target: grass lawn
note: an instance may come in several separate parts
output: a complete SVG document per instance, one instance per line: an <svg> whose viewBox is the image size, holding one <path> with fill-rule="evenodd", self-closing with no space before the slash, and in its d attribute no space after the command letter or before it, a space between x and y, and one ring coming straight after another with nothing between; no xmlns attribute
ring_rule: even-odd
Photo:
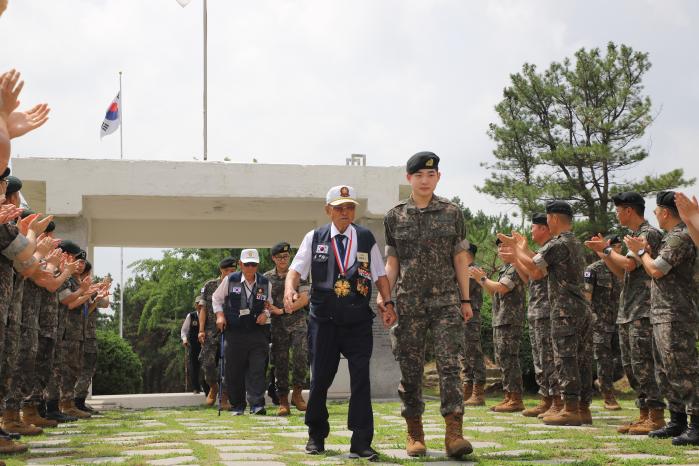
<svg viewBox="0 0 699 466"><path fill-rule="evenodd" d="M303 453L306 438L302 415L292 407L292 416L282 419L270 414L277 411L273 406L267 416L233 416L210 409L154 409L142 411L109 411L96 418L49 429L43 436L22 439L30 443L31 453L2 458L8 465L31 464L192 464L205 465L230 464L361 464L365 462L347 459L350 438L346 426L347 401L330 404L331 435L326 441L326 455L310 456ZM613 464L699 464L699 447L673 447L669 441L618 435L615 428L623 421L636 415L632 400L621 400L624 411L604 412L598 399L593 402L594 425L589 428L564 428L544 426L540 421L515 414L492 413L486 407L466 409L463 434L475 445L474 453L463 461L486 465L521 464L568 464L590 465ZM428 447L433 456L416 460L404 457L405 430L398 402L374 403L375 425L374 447L381 453L380 462L394 464L418 464L449 461L443 454L444 423L439 413L439 401L428 401L424 418ZM636 459L623 459L614 455L639 454ZM531 397L525 401L528 406L535 404L537 399ZM487 405L491 405L500 399L490 398Z"/></svg>

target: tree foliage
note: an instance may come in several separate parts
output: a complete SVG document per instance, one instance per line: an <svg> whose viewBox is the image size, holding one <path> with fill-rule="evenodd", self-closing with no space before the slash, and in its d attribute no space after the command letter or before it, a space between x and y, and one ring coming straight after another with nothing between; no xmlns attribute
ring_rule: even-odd
<svg viewBox="0 0 699 466"><path fill-rule="evenodd" d="M610 42L604 54L598 48L578 50L573 60L566 58L561 63L553 62L542 74L535 65L524 63L521 72L510 76L511 84L503 90L503 100L495 106L500 122L490 124L488 134L497 144L493 152L496 162L481 164L491 170L491 176L478 190L516 206L526 215L541 210L544 200L565 199L571 202L576 212L587 218L589 231L607 231L613 223L611 196L617 192L632 190L645 194L692 184L694 180L685 179L682 169L675 169L663 174L636 179L627 177L627 170L647 158L650 153L639 143L653 119L650 97L644 94L643 79L651 66L648 55L624 45L618 46Z"/></svg>
<svg viewBox="0 0 699 466"><path fill-rule="evenodd" d="M118 334L110 331L97 330L97 338L99 350L97 357L96 371L93 381L93 393L97 395L106 394L122 394L137 393L141 391L143 382L141 361L128 342L120 338Z"/></svg>

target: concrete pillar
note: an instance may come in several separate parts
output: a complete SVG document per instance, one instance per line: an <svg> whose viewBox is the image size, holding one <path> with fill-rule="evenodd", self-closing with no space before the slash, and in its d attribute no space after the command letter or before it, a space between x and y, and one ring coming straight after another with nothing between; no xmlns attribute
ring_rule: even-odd
<svg viewBox="0 0 699 466"><path fill-rule="evenodd" d="M82 217L59 217L54 219L56 226L55 233L55 237L62 239L69 240L74 242L87 252L89 244L89 228L88 221Z"/></svg>

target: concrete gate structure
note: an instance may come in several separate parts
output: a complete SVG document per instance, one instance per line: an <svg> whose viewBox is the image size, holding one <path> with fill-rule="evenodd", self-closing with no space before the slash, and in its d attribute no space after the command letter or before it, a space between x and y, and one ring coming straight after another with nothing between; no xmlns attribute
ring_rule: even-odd
<svg viewBox="0 0 699 466"><path fill-rule="evenodd" d="M13 171L23 182L22 193L33 210L56 216L56 236L76 241L92 259L94 247L127 247L268 248L280 241L287 241L297 248L307 231L329 222L324 212L325 195L330 186L345 184L356 187L359 203L355 222L368 228L373 232L382 251L384 247L383 215L409 192L403 167L329 166L246 164L223 162L182 162L102 159L13 158ZM374 325L374 348L371 363L372 397L377 398L395 398L401 373L392 355L388 334L378 318ZM332 389L335 396L349 396L349 378L344 360Z"/></svg>

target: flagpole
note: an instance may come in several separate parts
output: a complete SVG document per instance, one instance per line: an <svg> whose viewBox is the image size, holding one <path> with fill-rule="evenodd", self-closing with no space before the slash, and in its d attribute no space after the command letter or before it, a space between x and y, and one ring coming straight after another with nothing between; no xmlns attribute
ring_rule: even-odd
<svg viewBox="0 0 699 466"><path fill-rule="evenodd" d="M207 0L203 0L203 160L206 161L208 152L208 133L207 110L207 70L208 66L207 59L207 38L208 34L207 5Z"/></svg>
<svg viewBox="0 0 699 466"><path fill-rule="evenodd" d="M124 304L124 268L123 261L124 263L123 246L120 249L120 303L119 332L119 336L123 339ZM120 142L120 160L123 160L123 105L122 82L122 72L119 70L119 120Z"/></svg>

